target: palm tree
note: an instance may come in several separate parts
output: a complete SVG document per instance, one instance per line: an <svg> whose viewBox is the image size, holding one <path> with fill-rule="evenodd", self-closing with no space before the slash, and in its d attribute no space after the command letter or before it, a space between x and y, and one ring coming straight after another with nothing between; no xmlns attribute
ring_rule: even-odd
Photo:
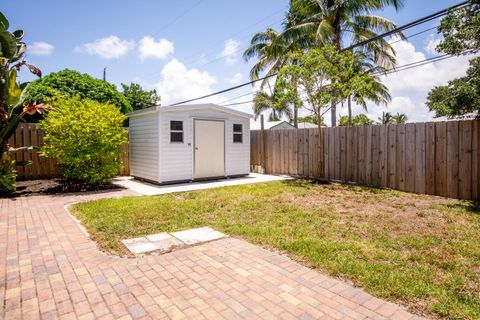
<svg viewBox="0 0 480 320"><path fill-rule="evenodd" d="M408 119L406 115L398 113L392 117L394 122L397 124L405 124Z"/></svg>
<svg viewBox="0 0 480 320"><path fill-rule="evenodd" d="M257 33L252 37L249 47L243 53L244 60L247 61L254 57L258 59L257 63L253 66L250 72L250 80L258 80L261 72L266 71L266 76L270 76L276 74L285 64L293 62L288 60L288 53L295 51L295 44L289 42L278 32L272 28L267 28L265 31ZM293 103L293 118L294 126L297 127L298 117L298 110L300 107L297 103ZM262 90L267 83L269 85L269 79L264 79L261 83ZM274 114L272 111L272 117Z"/></svg>
<svg viewBox="0 0 480 320"><path fill-rule="evenodd" d="M281 34L272 28L267 28L265 31L256 33L252 38L249 46L243 53L244 60L247 61L254 57L258 59L257 63L253 66L250 72L250 79L255 80L259 79L260 73L266 70L266 76L272 75L278 72L286 63L287 53L291 51ZM266 79L261 82L261 86L263 89L268 80Z"/></svg>
<svg viewBox="0 0 480 320"><path fill-rule="evenodd" d="M285 25L286 29L282 36L285 42L297 43L305 48L317 46L328 43L335 45L339 50L374 37L382 33L392 30L398 26L388 19L369 14L373 11L380 10L388 6L398 9L402 6L404 0L290 0L290 8ZM388 69L396 66L395 52L392 46L383 38L379 39L354 49L368 54L379 69ZM332 121L332 126L336 126L336 107L337 101L332 101L331 107ZM400 37L404 36L399 32Z"/></svg>
<svg viewBox="0 0 480 320"><path fill-rule="evenodd" d="M364 73L369 75L369 85L361 88L354 89L353 93L347 98L348 116L348 122L351 127L352 123L352 99L356 104L361 106L366 111L368 111L367 106L367 100L371 101L378 105L387 105L391 100L391 96L387 87L381 82L380 78L372 73L375 68L374 62L370 60L369 56L362 52L355 52L355 63L354 70L358 73Z"/></svg>
<svg viewBox="0 0 480 320"><path fill-rule="evenodd" d="M266 92L262 91L258 91L255 95L253 99L253 103L254 119L256 120L262 112L270 110L271 112L268 118L268 121L279 121L283 116L287 117L289 121L292 119L292 113L289 106L287 102L281 102L279 98L278 92L274 91L270 95Z"/></svg>
<svg viewBox="0 0 480 320"><path fill-rule="evenodd" d="M394 123L394 121L393 117L390 112L382 112L382 117L378 119L381 124L390 124Z"/></svg>

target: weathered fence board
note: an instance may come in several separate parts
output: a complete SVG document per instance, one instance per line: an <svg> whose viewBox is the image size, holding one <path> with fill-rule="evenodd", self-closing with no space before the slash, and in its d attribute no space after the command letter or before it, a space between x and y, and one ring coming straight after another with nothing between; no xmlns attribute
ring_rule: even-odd
<svg viewBox="0 0 480 320"><path fill-rule="evenodd" d="M29 151L21 151L13 152L10 154L12 158L17 161L30 160L32 165L24 166L16 166L18 180L22 180L43 179L60 177L60 173L56 159L40 156L38 150L31 150ZM12 147L30 146L41 147L44 141L44 134L42 130L38 129L37 125L32 123L20 123L14 134L8 141L9 145ZM119 175L129 175L129 148L128 143L123 146L121 153L121 157L123 165Z"/></svg>
<svg viewBox="0 0 480 320"><path fill-rule="evenodd" d="M322 128L320 137L317 129L305 129L265 130L266 158L275 157L277 163L272 167L266 166L266 173L285 174L310 178L316 178L385 187L422 194L430 194L455 198L480 200L480 120L433 122L423 123L411 123L404 125L380 125L353 127ZM261 131L252 131L252 150L251 161L253 166L262 166L259 143L254 142L261 140ZM283 143L284 139L278 137L291 136L287 143Z"/></svg>

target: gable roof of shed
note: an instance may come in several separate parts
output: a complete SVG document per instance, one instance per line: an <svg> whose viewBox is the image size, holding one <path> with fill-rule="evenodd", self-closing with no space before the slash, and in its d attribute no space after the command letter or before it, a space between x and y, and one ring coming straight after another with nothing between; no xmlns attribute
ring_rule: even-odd
<svg viewBox="0 0 480 320"><path fill-rule="evenodd" d="M214 104L208 103L210 104L193 104L189 105L167 106L154 106L144 109L135 111L127 114L127 116L131 117L133 116L155 112L182 112L186 111L207 110L212 110L235 115L242 117L249 118L254 117L250 114L239 111L229 108Z"/></svg>

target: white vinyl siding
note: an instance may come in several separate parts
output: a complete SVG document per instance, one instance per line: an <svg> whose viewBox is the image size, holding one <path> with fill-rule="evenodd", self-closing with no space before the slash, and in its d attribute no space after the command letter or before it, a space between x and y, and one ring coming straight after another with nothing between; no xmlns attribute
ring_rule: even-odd
<svg viewBox="0 0 480 320"><path fill-rule="evenodd" d="M249 174L250 165L250 150L249 117L217 110L206 104L205 108L190 110L177 109L164 111L161 107L148 115L137 114L130 117L130 133L135 139L130 141L132 162L131 175L137 177L155 181L161 183L190 180L194 180L194 132L193 128L195 119L225 121L225 176ZM170 141L170 121L183 121L183 143ZM233 143L233 123L242 125L243 143ZM156 165L157 171L153 170ZM140 167L145 164L145 168ZM152 120L156 118L159 121Z"/></svg>
<svg viewBox="0 0 480 320"><path fill-rule="evenodd" d="M154 181L158 181L159 177L158 170L159 166L158 147L159 140L158 135L159 130L158 123L158 114L154 113L147 114L131 118L129 123L130 167L130 171L132 176L138 177Z"/></svg>
<svg viewBox="0 0 480 320"><path fill-rule="evenodd" d="M250 169L250 143L249 118L231 117L226 125L226 176L248 174ZM242 124L243 143L233 143L233 124Z"/></svg>

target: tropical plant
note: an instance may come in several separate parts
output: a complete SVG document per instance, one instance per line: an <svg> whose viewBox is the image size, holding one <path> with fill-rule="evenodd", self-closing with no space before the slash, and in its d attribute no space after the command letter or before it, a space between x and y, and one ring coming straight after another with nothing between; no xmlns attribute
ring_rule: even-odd
<svg viewBox="0 0 480 320"><path fill-rule="evenodd" d="M318 122L318 120L316 116L312 114L302 117L299 117L297 122L304 123L302 122L307 123L317 124Z"/></svg>
<svg viewBox="0 0 480 320"><path fill-rule="evenodd" d="M374 64L365 53L357 51L353 53L355 54L354 70L355 74L368 74L368 77L362 77L363 83L351 85L351 94L347 96L348 119L349 125L353 125L352 112L352 100L366 111L368 111L367 106L367 100L371 101L377 105L387 105L391 100L391 96L388 89L381 81L378 75L376 75L372 72L375 68Z"/></svg>
<svg viewBox="0 0 480 320"><path fill-rule="evenodd" d="M405 114L397 113L397 114L392 116L394 124L405 124L408 120L407 116Z"/></svg>
<svg viewBox="0 0 480 320"><path fill-rule="evenodd" d="M120 151L122 146L127 140L127 132L122 128L122 124L126 117L112 104L99 102L87 99L80 100L77 96L76 98L64 99L55 102L55 110L51 111L39 124L40 128L45 131L44 144L41 150L42 155L57 158L62 173L65 178L93 184L97 184L108 181L116 175L121 168Z"/></svg>
<svg viewBox="0 0 480 320"><path fill-rule="evenodd" d="M252 39L251 46L247 52L246 58L257 56L260 60L252 69L253 79L258 76L259 72L269 68L266 75L275 74L288 60L284 57L289 53L299 49L303 50L320 47L326 44L332 44L339 50L353 44L357 44L385 32L390 31L397 27L395 23L379 16L372 15L371 12L380 10L388 6L398 9L402 6L404 0L291 0L284 27L284 31L280 34L276 32L257 33ZM396 66L395 51L383 37L355 49L355 51L364 52L374 62L376 67L380 69L388 69ZM331 101L332 126L336 126L336 104L342 101L334 96ZM403 33L398 33L399 37L403 37Z"/></svg>
<svg viewBox="0 0 480 320"><path fill-rule="evenodd" d="M157 95L157 91L155 89L147 91L142 88L139 84L133 83L128 85L123 83L120 85L122 86L123 94L129 102L133 110L139 110L147 108L153 106L158 105L161 97Z"/></svg>
<svg viewBox="0 0 480 320"><path fill-rule="evenodd" d="M356 126L371 125L373 124L373 120L369 119L367 115L363 114L359 114L359 115L354 116L350 121L349 116L341 116L339 120L339 126Z"/></svg>
<svg viewBox="0 0 480 320"><path fill-rule="evenodd" d="M2 153L0 156L0 194L6 193L10 193L16 190L16 178L15 161L10 158L7 153Z"/></svg>
<svg viewBox="0 0 480 320"><path fill-rule="evenodd" d="M389 112L382 112L382 117L378 118L380 124L402 124L406 123L407 120L408 122L408 117L404 114L398 113L394 115L393 115Z"/></svg>
<svg viewBox="0 0 480 320"><path fill-rule="evenodd" d="M24 105L24 92L25 86L17 84L17 71L26 66L32 73L40 77L42 72L36 67L28 63L24 59L24 55L28 46L22 41L24 32L20 30L9 32L9 23L5 16L0 12L0 182L0 192L10 192L15 190L15 180L16 176L15 165L15 161L11 160L8 153L21 149L25 149L24 147L15 149L8 146L8 139L12 136L23 117L27 114L32 114L38 112L43 112L47 107L43 105L32 104L28 105Z"/></svg>
<svg viewBox="0 0 480 320"><path fill-rule="evenodd" d="M392 114L389 112L382 112L382 117L379 117L378 119L380 124L390 124L394 123L394 120Z"/></svg>
<svg viewBox="0 0 480 320"><path fill-rule="evenodd" d="M368 77L368 75L355 73L354 66L355 59L353 53L348 51L340 52L333 45L326 45L319 49L312 49L307 52L294 52L290 57L298 62L284 66L280 71L278 75L276 89L286 94L291 96L290 99L294 99L295 94L299 100L299 92L304 96L307 103L304 107L308 110L317 118L317 124L321 124L320 120L328 103L336 96L342 97L346 97L351 94L353 86L362 85L362 77ZM297 81L290 81L293 77Z"/></svg>
<svg viewBox="0 0 480 320"><path fill-rule="evenodd" d="M454 79L450 81L445 85L435 87L429 92L426 103L429 109L435 112L436 116L443 116L452 117L465 114L471 112L480 112L480 58L476 57L471 60L466 76ZM443 39L437 47L437 51L443 52L449 54L460 55L468 53L477 53L480 49L480 2L477 0L471 0L469 5L453 11L443 19L441 21L438 31L442 33Z"/></svg>
<svg viewBox="0 0 480 320"><path fill-rule="evenodd" d="M280 100L280 93L276 90L270 94L264 91L259 91L254 95L253 102L253 108L255 121L262 112L270 111L270 115L268 117L268 121L279 121L283 116L289 119L292 119L292 113L287 102Z"/></svg>
<svg viewBox="0 0 480 320"><path fill-rule="evenodd" d="M53 73L35 81L31 82L26 92L25 99L25 103L51 103L57 99L63 98L78 97L81 99L88 99L102 103L107 102L112 104L119 108L124 114L132 111L132 107L127 99L114 85L102 80L96 79L87 74L82 74L76 71L66 69L61 71Z"/></svg>
<svg viewBox="0 0 480 320"><path fill-rule="evenodd" d="M267 28L266 31L257 33L252 37L249 47L244 51L243 56L246 62L255 56L258 60L251 69L250 74L250 79L255 80L259 79L260 73L266 70L266 75L270 77L279 72L281 68L289 63L295 63L295 61L291 61L288 54L293 52L298 49L295 43L289 42L278 32L272 28ZM298 111L301 107L301 102L296 100L291 102L293 109L293 122L295 127L297 123ZM269 77L261 81L260 89L263 89L267 83L270 87Z"/></svg>

